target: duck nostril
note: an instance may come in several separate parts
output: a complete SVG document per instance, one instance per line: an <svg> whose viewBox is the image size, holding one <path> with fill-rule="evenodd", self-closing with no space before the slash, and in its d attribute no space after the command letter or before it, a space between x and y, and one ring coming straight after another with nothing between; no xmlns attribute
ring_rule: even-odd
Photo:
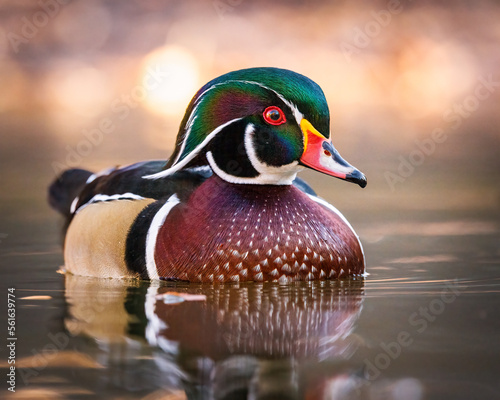
<svg viewBox="0 0 500 400"><path fill-rule="evenodd" d="M324 148L324 152L323 150L324 154L328 157L331 157L332 155L333 154L329 151L325 149Z"/></svg>

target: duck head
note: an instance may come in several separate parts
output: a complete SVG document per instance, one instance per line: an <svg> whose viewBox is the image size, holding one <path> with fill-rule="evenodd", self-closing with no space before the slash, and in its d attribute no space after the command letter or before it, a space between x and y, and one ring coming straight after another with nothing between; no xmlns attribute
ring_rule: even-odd
<svg viewBox="0 0 500 400"><path fill-rule="evenodd" d="M198 91L191 101L181 124L174 152L163 171L144 178L156 179L168 176L182 169L209 164L215 174L228 182L244 184L272 184L276 185L291 184L300 170L306 167L366 187L366 178L362 173L344 160L333 146L330 137L329 109L323 92L317 84L303 75L287 70L275 68L251 68L228 73L209 82Z"/></svg>

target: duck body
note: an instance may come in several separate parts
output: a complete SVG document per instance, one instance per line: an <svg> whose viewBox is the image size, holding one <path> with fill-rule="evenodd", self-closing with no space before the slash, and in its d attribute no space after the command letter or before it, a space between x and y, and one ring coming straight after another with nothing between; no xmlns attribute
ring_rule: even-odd
<svg viewBox="0 0 500 400"><path fill-rule="evenodd" d="M322 280L364 274L365 262L361 244L350 224L334 207L318 197L308 185L295 175L306 166L364 187L367 178L340 157L327 135L319 133L315 125L327 130L329 113L320 88L307 78L290 71L271 68L259 68L232 72L208 83L196 94L188 108L179 132L175 150L170 160L145 162L92 174L82 170L68 170L50 188L50 203L67 217L64 247L66 271L79 275L104 277L176 280L197 282L277 281L283 283L300 280Z"/></svg>
<svg viewBox="0 0 500 400"><path fill-rule="evenodd" d="M146 268L142 267L141 276L152 278L179 278L183 280L205 282L222 281L282 281L324 279L363 273L364 261L361 246L352 229L340 216L320 203L317 197L305 193L293 185L279 186L236 185L224 181L217 176L212 176L193 192L187 202L180 203L175 195L165 202L160 210L169 210L163 225L157 231L155 226L148 231L151 240L157 239L150 247L152 251L150 258L144 260ZM145 231L142 226L151 227L150 221L140 221L130 233Z"/></svg>

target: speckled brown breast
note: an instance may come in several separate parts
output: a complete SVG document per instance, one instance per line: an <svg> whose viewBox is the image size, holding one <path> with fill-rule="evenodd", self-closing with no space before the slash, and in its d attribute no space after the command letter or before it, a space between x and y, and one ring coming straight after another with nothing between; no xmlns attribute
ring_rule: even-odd
<svg viewBox="0 0 500 400"><path fill-rule="evenodd" d="M364 262L362 250L354 232L338 215L313 200L294 186L234 185L213 176L194 191L187 203L178 205L171 210L158 235L155 252L155 261L160 277L206 282L221 281L278 281L283 283L298 280L334 279L340 277L364 273Z"/></svg>

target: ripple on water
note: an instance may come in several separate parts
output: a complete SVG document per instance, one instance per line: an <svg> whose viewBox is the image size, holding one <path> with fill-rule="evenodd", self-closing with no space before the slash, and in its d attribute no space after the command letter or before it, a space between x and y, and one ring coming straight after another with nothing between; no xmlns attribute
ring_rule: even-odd
<svg viewBox="0 0 500 400"><path fill-rule="evenodd" d="M415 236L455 236L478 235L489 235L499 232L499 227L497 223L489 221L477 220L457 220L453 221L432 222L404 221L395 221L367 227L360 231L362 239L370 243L376 243L388 236L406 235Z"/></svg>
<svg viewBox="0 0 500 400"><path fill-rule="evenodd" d="M468 279L465 278L461 279L456 278L448 279L437 279L417 280L413 277L402 277L398 278L378 279L366 279L366 288L365 297L382 297L390 295L436 295L452 286L461 294L471 294L500 293L500 278Z"/></svg>

